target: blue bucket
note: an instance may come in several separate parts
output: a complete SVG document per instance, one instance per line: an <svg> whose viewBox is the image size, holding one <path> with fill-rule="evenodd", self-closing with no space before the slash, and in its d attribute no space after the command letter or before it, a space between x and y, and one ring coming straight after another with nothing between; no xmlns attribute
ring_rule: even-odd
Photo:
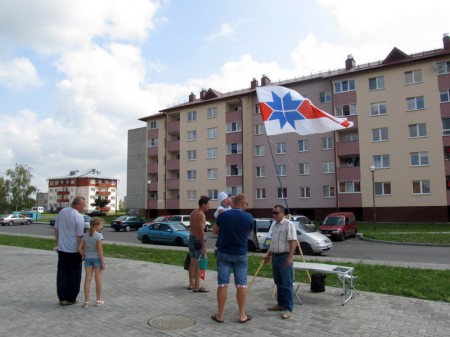
<svg viewBox="0 0 450 337"><path fill-rule="evenodd" d="M199 261L199 269L202 270L207 270L208 263L208 259L206 255L202 256L200 256Z"/></svg>

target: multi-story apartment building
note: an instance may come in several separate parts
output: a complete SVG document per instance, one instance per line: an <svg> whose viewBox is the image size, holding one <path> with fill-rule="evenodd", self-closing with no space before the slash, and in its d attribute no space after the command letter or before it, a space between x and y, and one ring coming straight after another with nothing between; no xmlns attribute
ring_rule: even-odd
<svg viewBox="0 0 450 337"><path fill-rule="evenodd" d="M162 110L157 114L141 118L146 124L146 154L145 159L146 173L140 180L146 192L142 197L148 215L172 212L188 212L197 207L197 200L202 195L209 195L214 202L221 190L234 194L242 192L250 197L249 211L255 216L269 216L273 204L286 204L293 214L302 213L319 220L329 212L337 210L353 211L359 219L385 221L448 221L450 196L450 37L445 33L442 48L409 55L395 47L384 60L357 66L351 54L345 61L345 68L275 83L263 74L260 84L253 78L248 89L223 94L213 89L201 90L199 99L191 92L188 102ZM255 90L259 85L281 85L297 91L321 109L354 122L353 128L328 133L303 136L293 133L267 137L260 114Z"/></svg>
<svg viewBox="0 0 450 337"><path fill-rule="evenodd" d="M86 211L96 209L91 204L99 197L110 200L110 203L103 209L108 212L115 212L118 206L118 201L117 187L118 179L102 176L98 170L94 169L90 169L80 173L78 170L72 171L66 176L51 178L47 179L48 183L48 199L47 210L51 210L56 211L66 207L70 206L75 196L83 196L86 200Z"/></svg>

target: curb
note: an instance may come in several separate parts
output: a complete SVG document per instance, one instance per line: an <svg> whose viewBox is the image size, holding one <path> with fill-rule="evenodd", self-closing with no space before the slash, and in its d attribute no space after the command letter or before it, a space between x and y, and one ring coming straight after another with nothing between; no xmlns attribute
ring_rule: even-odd
<svg viewBox="0 0 450 337"><path fill-rule="evenodd" d="M360 240L377 243L384 244L406 245L409 246L419 246L438 247L450 247L450 245L442 244L421 243L410 243L406 242L388 241L378 240L366 238L363 235L363 233L358 233L357 236Z"/></svg>

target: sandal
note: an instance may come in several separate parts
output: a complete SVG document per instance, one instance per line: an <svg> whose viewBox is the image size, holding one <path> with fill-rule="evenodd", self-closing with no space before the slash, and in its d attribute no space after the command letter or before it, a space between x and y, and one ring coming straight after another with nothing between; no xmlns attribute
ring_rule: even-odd
<svg viewBox="0 0 450 337"><path fill-rule="evenodd" d="M194 286L189 285L187 288L187 290L193 290L194 288Z"/></svg>
<svg viewBox="0 0 450 337"><path fill-rule="evenodd" d="M209 292L209 290L203 287L202 287L198 289L193 289L193 292L196 293L204 293Z"/></svg>
<svg viewBox="0 0 450 337"><path fill-rule="evenodd" d="M103 305L104 303L104 301L102 300L97 300L96 302L96 306L99 307Z"/></svg>
<svg viewBox="0 0 450 337"><path fill-rule="evenodd" d="M88 308L90 303L91 302L88 301L84 302L85 303L81 306L84 308Z"/></svg>

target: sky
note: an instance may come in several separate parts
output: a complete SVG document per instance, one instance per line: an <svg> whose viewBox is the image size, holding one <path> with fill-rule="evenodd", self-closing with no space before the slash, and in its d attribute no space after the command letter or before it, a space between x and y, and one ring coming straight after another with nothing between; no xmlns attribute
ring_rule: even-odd
<svg viewBox="0 0 450 337"><path fill-rule="evenodd" d="M442 35L450 32L449 14L450 2L438 0L379 0L375 2L355 0L81 0L0 0L0 175L17 164L27 165L33 174L32 185L44 192L48 191L47 179L68 175L69 171L96 168L105 176L119 179L118 191L121 201L126 194L127 142L128 130L146 126L139 118L151 115L172 105L186 102L192 91L198 96L202 88L211 88L224 93L249 87L253 77L259 80L264 73L274 82L345 67L346 57L351 54L357 64L383 60L395 46L407 54L442 48Z"/></svg>

